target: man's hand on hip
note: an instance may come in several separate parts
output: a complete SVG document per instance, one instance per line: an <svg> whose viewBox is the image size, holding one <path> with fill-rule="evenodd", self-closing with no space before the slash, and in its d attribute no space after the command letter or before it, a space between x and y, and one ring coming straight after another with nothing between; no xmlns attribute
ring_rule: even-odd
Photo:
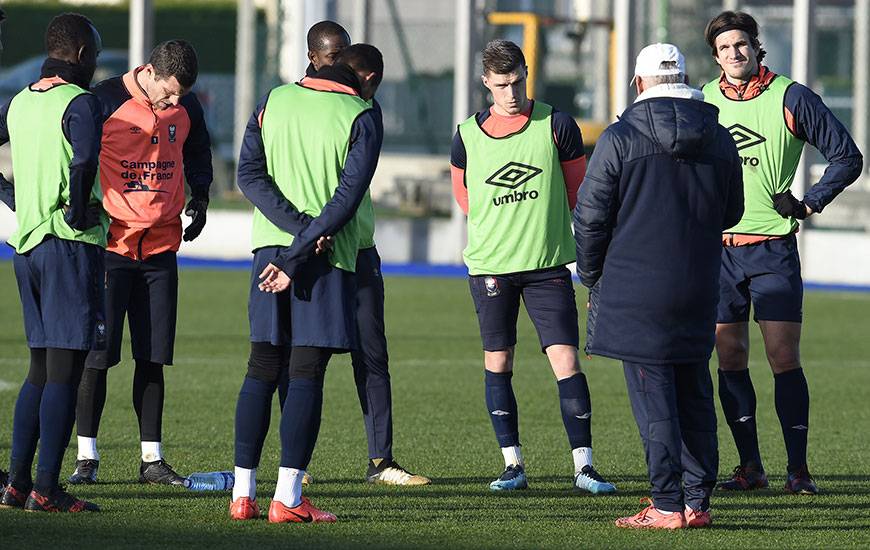
<svg viewBox="0 0 870 550"><path fill-rule="evenodd" d="M68 204L63 204L62 208L64 212L64 221L72 228L79 231L86 231L101 224L102 220L102 216L104 211L101 203L90 203L86 209L83 218L74 224L69 215L70 207Z"/></svg>
<svg viewBox="0 0 870 550"><path fill-rule="evenodd" d="M801 220L805 219L813 211L802 202L795 198L790 190L785 192L774 194L772 198L774 209L784 218L792 217Z"/></svg>

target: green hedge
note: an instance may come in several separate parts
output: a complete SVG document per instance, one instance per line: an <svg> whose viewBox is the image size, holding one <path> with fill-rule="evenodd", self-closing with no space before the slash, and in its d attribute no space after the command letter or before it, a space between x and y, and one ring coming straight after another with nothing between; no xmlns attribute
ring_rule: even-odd
<svg viewBox="0 0 870 550"><path fill-rule="evenodd" d="M181 38L189 41L197 48L201 72L235 72L236 2L222 0L165 0L155 2L155 41L159 42L173 38ZM8 19L3 23L2 35L4 48L2 55L2 66L8 67L28 58L43 53L43 33L50 19L61 12L74 11L84 14L92 20L99 31L106 49L127 49L129 41L128 6L74 6L53 1L37 2L30 0L25 2L2 2ZM263 22L261 13L260 21L261 29Z"/></svg>

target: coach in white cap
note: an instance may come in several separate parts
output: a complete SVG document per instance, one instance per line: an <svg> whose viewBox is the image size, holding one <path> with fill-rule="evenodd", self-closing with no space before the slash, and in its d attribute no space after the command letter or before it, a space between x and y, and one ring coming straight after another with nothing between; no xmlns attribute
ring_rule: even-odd
<svg viewBox="0 0 870 550"><path fill-rule="evenodd" d="M734 141L718 121L718 109L703 101L703 93L688 86L684 58L673 44L652 44L638 54L633 82L638 92L637 100L600 136L579 192L574 217L578 275L590 291L586 353L622 360L632 409L644 445L653 501L638 514L617 520L618 527L676 529L711 525L710 496L717 477L718 457L713 389L708 364L714 344L721 251L721 231L740 219L743 212L742 169Z"/></svg>
<svg viewBox="0 0 870 550"><path fill-rule="evenodd" d="M644 47L636 58L635 71L631 83L636 87L638 95L636 102L655 97L668 97L699 100L703 101L704 97L701 91L688 86L688 78L685 66L685 58L675 45L664 43L657 43Z"/></svg>

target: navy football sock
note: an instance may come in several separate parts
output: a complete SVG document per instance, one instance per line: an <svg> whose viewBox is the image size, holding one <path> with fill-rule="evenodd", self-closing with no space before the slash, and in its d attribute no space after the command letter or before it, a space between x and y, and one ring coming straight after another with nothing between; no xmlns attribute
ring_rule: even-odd
<svg viewBox="0 0 870 550"><path fill-rule="evenodd" d="M248 469L258 468L264 441L269 429L273 396L277 385L246 376L240 391L237 403L235 421L235 466Z"/></svg>
<svg viewBox="0 0 870 550"><path fill-rule="evenodd" d="M39 413L41 398L47 375L46 358L46 348L30 348L30 365L27 377L20 391L16 403L13 421L13 439L11 453L10 479L21 490L28 490L32 484L32 475L31 471L39 437Z"/></svg>
<svg viewBox="0 0 870 550"><path fill-rule="evenodd" d="M774 375L775 389L775 406L780 421L788 457L788 464L790 471L807 464L807 442L809 419L809 395L807 382L802 367Z"/></svg>
<svg viewBox="0 0 870 550"><path fill-rule="evenodd" d="M280 373L277 385L279 405L280 410L283 411L283 408L286 401L289 381L289 367L285 365Z"/></svg>
<svg viewBox="0 0 870 550"><path fill-rule="evenodd" d="M323 397L323 376L313 378L294 378L289 381L287 398L282 413L280 429L282 451L280 466L304 470L308 467L316 442L320 427Z"/></svg>
<svg viewBox="0 0 870 550"><path fill-rule="evenodd" d="M11 457L10 478L17 488L24 490L29 488L32 484L31 471L39 437L39 413L43 387L35 385L27 379L22 386L17 399L14 412Z"/></svg>
<svg viewBox="0 0 870 550"><path fill-rule="evenodd" d="M754 463L759 469L763 470L758 441L756 421L756 395L748 369L736 371L724 371L719 368L719 395L725 417L734 439L739 454L741 466Z"/></svg>
<svg viewBox="0 0 870 550"><path fill-rule="evenodd" d="M43 392L39 412L39 450L35 483L33 487L43 494L51 493L57 486L62 460L71 435L74 422L78 387L81 377L87 352L74 350L48 348L46 363L47 379Z"/></svg>
<svg viewBox="0 0 870 550"><path fill-rule="evenodd" d="M57 485L61 465L64 453L69 440L71 428L67 418L73 414L76 388L70 384L47 382L43 391L43 397L39 413L40 435L39 454L35 487L40 492L44 494L51 493Z"/></svg>
<svg viewBox="0 0 870 550"><path fill-rule="evenodd" d="M570 445L572 449L592 446L591 425L591 401L585 373L580 372L568 378L557 381L560 400L560 405L563 421Z"/></svg>
<svg viewBox="0 0 870 550"><path fill-rule="evenodd" d="M519 446L518 423L518 411L517 404L511 383L512 372L496 373L485 370L485 398L490 417L500 448Z"/></svg>

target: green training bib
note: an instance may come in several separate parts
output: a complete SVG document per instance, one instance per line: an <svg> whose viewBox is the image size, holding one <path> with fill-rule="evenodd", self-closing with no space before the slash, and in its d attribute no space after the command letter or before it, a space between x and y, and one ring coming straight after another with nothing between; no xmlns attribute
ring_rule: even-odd
<svg viewBox="0 0 870 550"><path fill-rule="evenodd" d="M365 249L375 247L374 235L375 231L375 217L372 199L369 191L367 191L361 202L356 215L359 233L359 249Z"/></svg>
<svg viewBox="0 0 870 550"><path fill-rule="evenodd" d="M63 132L62 118L72 100L88 91L72 84L62 84L43 91L36 91L26 88L15 96L10 105L7 118L15 180L16 218L18 227L8 241L20 255L39 245L48 234L66 240L79 241L105 247L109 219L103 214L103 223L85 231L74 230L64 221L63 205L69 203L70 163L73 157L72 147ZM101 185L86 181L91 184L90 204L102 204Z"/></svg>
<svg viewBox="0 0 870 550"><path fill-rule="evenodd" d="M784 99L786 91L793 82L785 77L777 75L766 90L754 98L742 101L732 100L726 97L719 88L719 79L709 82L703 89L705 100L719 108L719 123L727 128L735 140L743 166L745 212L739 223L726 232L778 236L793 233L799 224L794 218L783 218L773 207L772 195L789 190L796 172L804 142L793 135L786 126L784 115Z"/></svg>
<svg viewBox="0 0 870 550"><path fill-rule="evenodd" d="M467 159L465 178L469 201L468 224L468 243L463 255L470 274L503 274L536 270L568 264L576 259L565 183L553 137L551 121L552 107L536 100L527 125L517 133L501 138L490 137L482 130L473 116L461 124L458 129L466 149Z"/></svg>
<svg viewBox="0 0 870 550"><path fill-rule="evenodd" d="M267 171L286 198L300 211L316 218L337 189L349 148L351 129L356 118L370 107L361 98L347 94L312 90L293 82L275 89L270 94L263 117L262 132L267 162ZM336 233L329 259L333 266L346 271L354 271L360 240L358 215ZM269 246L290 246L294 237L276 227L259 211L255 209L251 242L254 249Z"/></svg>

